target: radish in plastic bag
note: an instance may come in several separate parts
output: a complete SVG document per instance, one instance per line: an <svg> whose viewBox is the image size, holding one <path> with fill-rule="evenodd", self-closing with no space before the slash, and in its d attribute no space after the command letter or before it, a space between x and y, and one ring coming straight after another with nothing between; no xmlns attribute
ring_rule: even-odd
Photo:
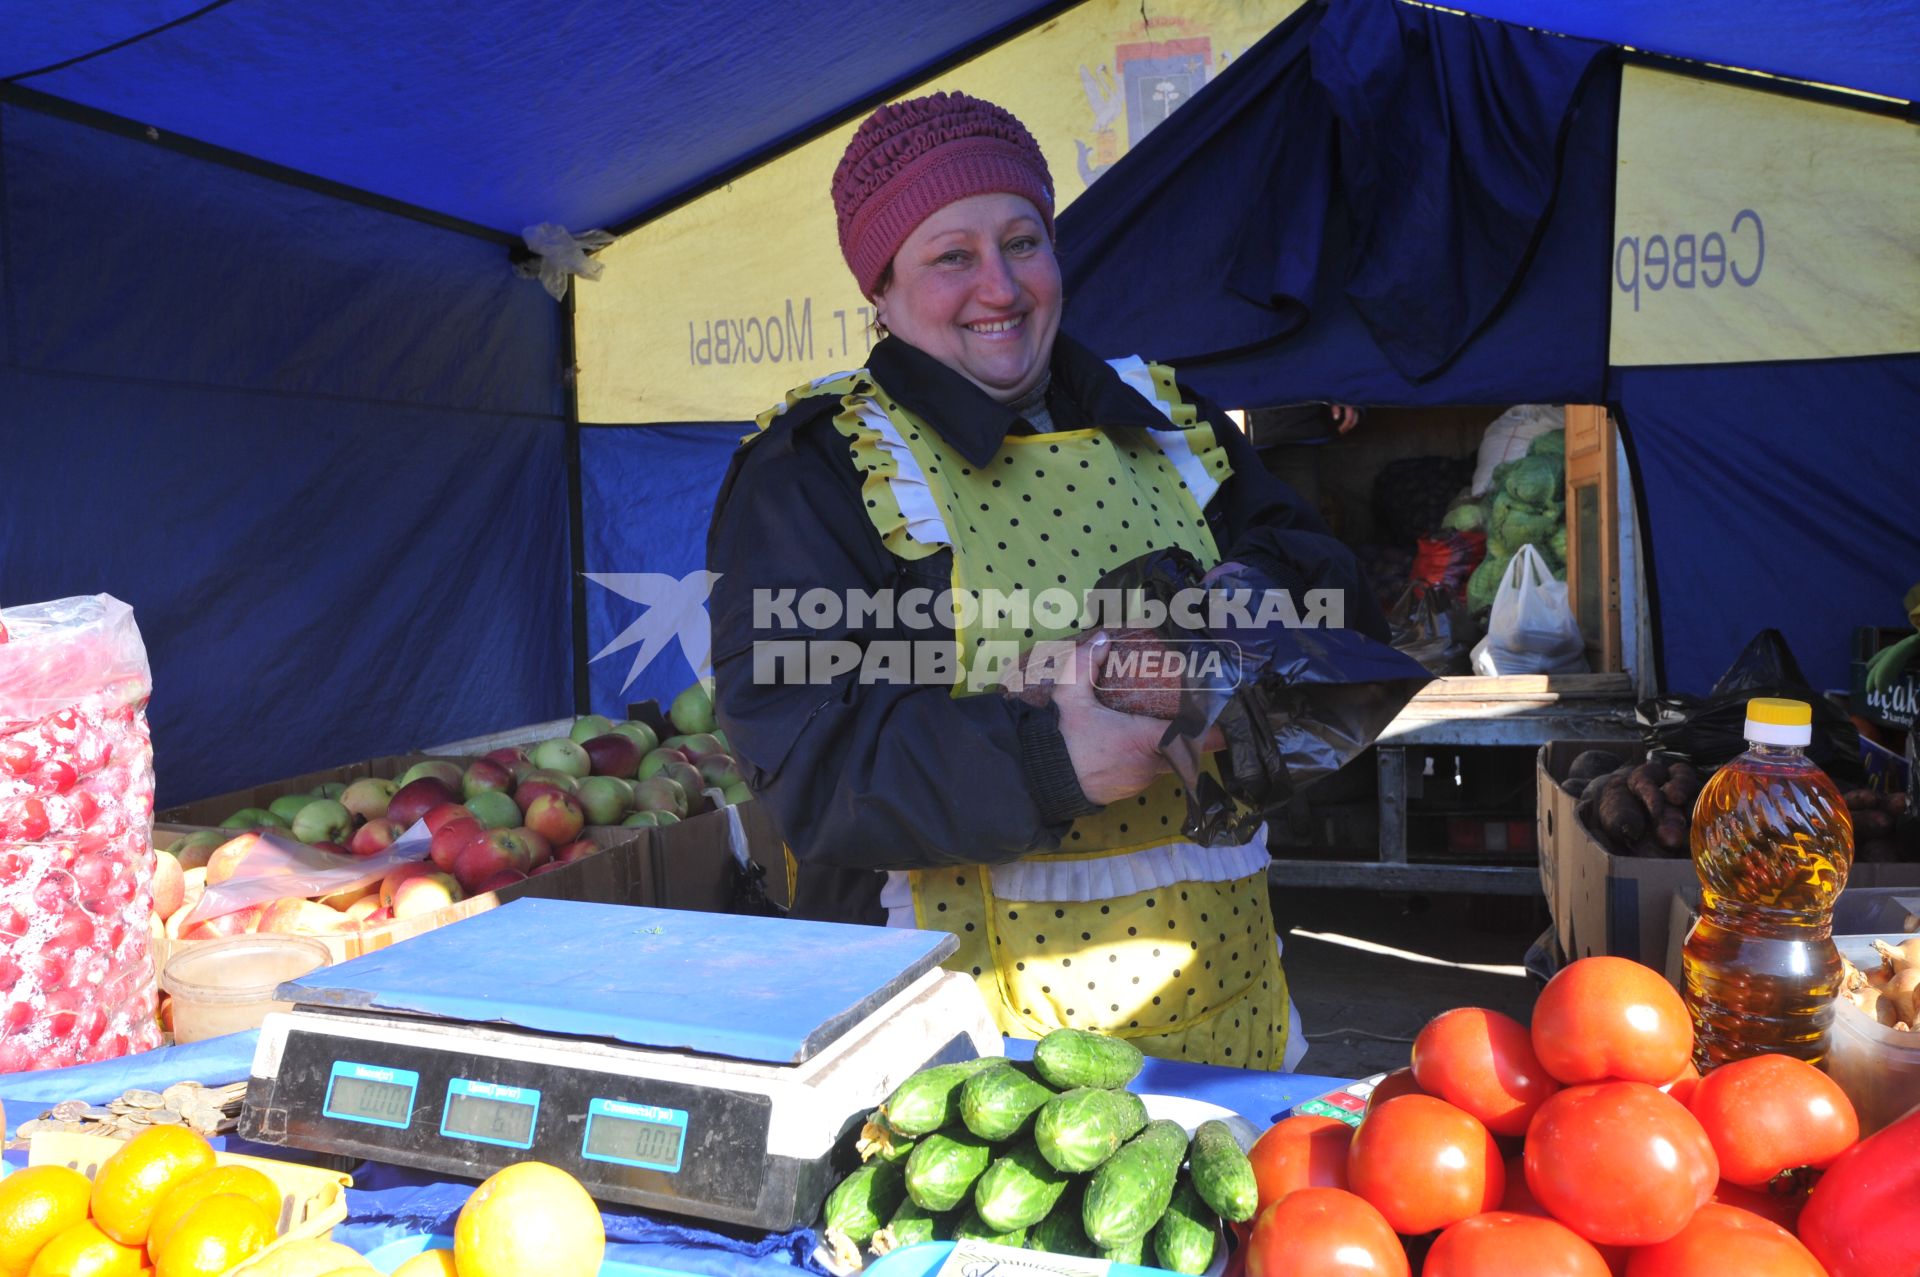
<svg viewBox="0 0 1920 1277"><path fill-rule="evenodd" d="M1555 580L1541 552L1532 545L1524 545L1512 556L1493 602L1487 636L1473 648L1472 661L1475 673L1486 676L1544 673L1588 672L1584 639L1568 601L1566 583Z"/></svg>
<svg viewBox="0 0 1920 1277"><path fill-rule="evenodd" d="M151 689L148 661L130 606L105 594L6 608L0 618L0 1073L65 1066L112 1058L160 1046L151 946L153 765L145 709Z"/></svg>

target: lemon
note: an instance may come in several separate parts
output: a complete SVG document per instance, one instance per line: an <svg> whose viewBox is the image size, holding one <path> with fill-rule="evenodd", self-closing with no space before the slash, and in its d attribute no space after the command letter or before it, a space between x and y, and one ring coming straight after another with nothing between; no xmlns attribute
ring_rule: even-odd
<svg viewBox="0 0 1920 1277"><path fill-rule="evenodd" d="M542 1162L530 1161L510 1165L483 1182L463 1207L456 1222L454 1258L459 1277L596 1277L604 1256L606 1236L597 1206L581 1184L563 1170Z"/></svg>

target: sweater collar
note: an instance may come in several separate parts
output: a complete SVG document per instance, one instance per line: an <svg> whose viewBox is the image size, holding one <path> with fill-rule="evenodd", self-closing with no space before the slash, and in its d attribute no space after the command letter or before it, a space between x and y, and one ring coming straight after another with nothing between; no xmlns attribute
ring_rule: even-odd
<svg viewBox="0 0 1920 1277"><path fill-rule="evenodd" d="M1008 405L999 403L958 372L897 337L888 336L872 347L866 367L885 395L922 419L975 467L991 462L1006 438L1030 425ZM1062 333L1055 336L1048 403L1058 430L1097 426L1172 429L1167 417L1119 377L1109 365L1084 346Z"/></svg>

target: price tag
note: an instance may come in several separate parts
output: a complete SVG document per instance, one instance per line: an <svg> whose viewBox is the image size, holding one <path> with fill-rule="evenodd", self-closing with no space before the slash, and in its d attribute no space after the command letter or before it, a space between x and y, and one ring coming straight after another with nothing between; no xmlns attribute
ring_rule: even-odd
<svg viewBox="0 0 1920 1277"><path fill-rule="evenodd" d="M1032 1251L972 1239L956 1241L935 1277L1107 1277L1112 1264L1106 1260Z"/></svg>
<svg viewBox="0 0 1920 1277"><path fill-rule="evenodd" d="M1369 1098L1377 1084L1387 1076L1383 1073L1351 1083L1346 1086L1302 1102L1292 1109L1293 1115L1328 1116L1357 1127L1364 1116Z"/></svg>

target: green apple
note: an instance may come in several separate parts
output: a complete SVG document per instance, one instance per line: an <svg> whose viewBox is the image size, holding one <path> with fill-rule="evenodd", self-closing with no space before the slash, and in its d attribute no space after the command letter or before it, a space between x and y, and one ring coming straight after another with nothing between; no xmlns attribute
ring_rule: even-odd
<svg viewBox="0 0 1920 1277"><path fill-rule="evenodd" d="M576 743L583 743L588 740L612 731L613 723L609 718L595 713L576 718L569 732L569 738Z"/></svg>
<svg viewBox="0 0 1920 1277"><path fill-rule="evenodd" d="M513 798L501 791L483 791L474 794L467 799L464 805L480 822L487 829L515 828L520 825L522 816L521 810Z"/></svg>
<svg viewBox="0 0 1920 1277"><path fill-rule="evenodd" d="M224 829L238 829L242 830L264 828L284 830L288 828L288 822L267 809L258 807L245 807L234 813L221 823L220 827Z"/></svg>
<svg viewBox="0 0 1920 1277"><path fill-rule="evenodd" d="M591 759L579 742L566 738L557 738L539 743L530 752L529 758L537 768L559 772L577 778L587 776L591 770Z"/></svg>
<svg viewBox="0 0 1920 1277"><path fill-rule="evenodd" d="M678 732L685 733L711 732L715 726L710 680L702 680L686 688L674 698L668 714Z"/></svg>
<svg viewBox="0 0 1920 1277"><path fill-rule="evenodd" d="M577 796L590 825L612 825L620 821L621 817L632 805L632 788L626 781L614 776L590 776L580 780Z"/></svg>
<svg viewBox="0 0 1920 1277"><path fill-rule="evenodd" d="M294 794L279 797L271 801L268 808L274 815L291 825L300 810L308 804L322 800L311 794Z"/></svg>
<svg viewBox="0 0 1920 1277"><path fill-rule="evenodd" d="M301 809L292 820L291 829L294 837L305 843L329 842L344 845L354 829L354 816L338 799L314 799Z"/></svg>
<svg viewBox="0 0 1920 1277"><path fill-rule="evenodd" d="M613 724L611 730L615 733L625 735L633 740L642 755L654 750L660 742L652 729L645 724L635 721L625 721Z"/></svg>

